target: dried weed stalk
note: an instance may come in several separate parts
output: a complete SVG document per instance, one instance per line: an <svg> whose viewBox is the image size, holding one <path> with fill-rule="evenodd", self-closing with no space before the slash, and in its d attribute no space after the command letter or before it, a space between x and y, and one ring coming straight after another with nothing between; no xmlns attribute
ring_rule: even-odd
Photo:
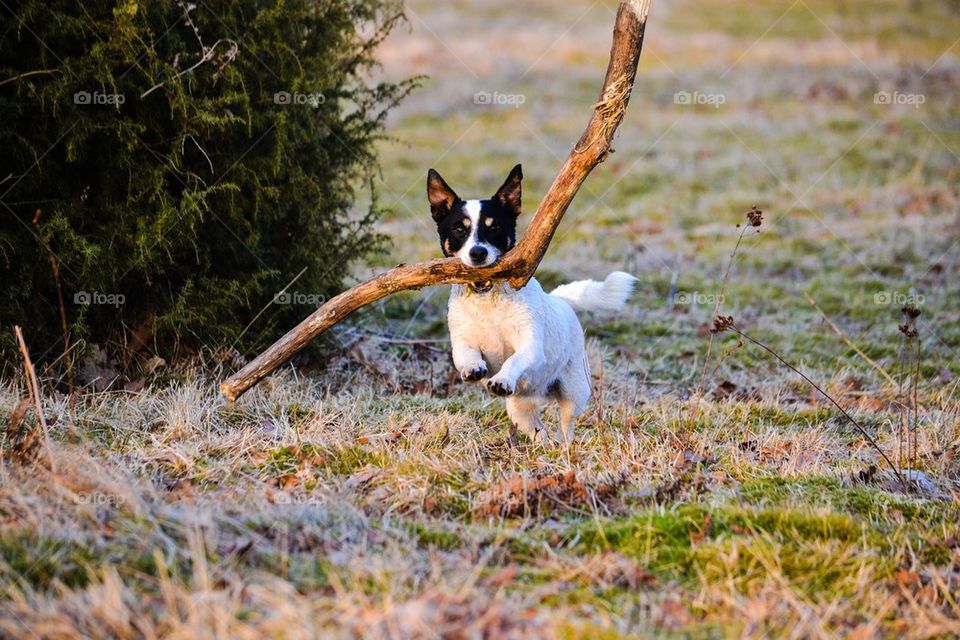
<svg viewBox="0 0 960 640"><path fill-rule="evenodd" d="M737 327L732 316L716 316L711 332L715 334L730 331L765 351L786 367L798 375L822 396L834 405L841 413L858 431L877 452L893 471L902 488L906 490L910 487L905 481L900 469L894 464L874 439L859 422L842 407L839 402L809 377L789 362L773 349L762 342L752 337Z"/></svg>
<svg viewBox="0 0 960 640"><path fill-rule="evenodd" d="M902 469L915 467L917 451L918 403L918 382L920 375L921 353L921 344L916 323L917 318L921 315L921 311L915 307L906 304L901 310L903 321L898 327L901 337L901 343L898 358L899 363L898 384L898 409L899 421L898 463ZM911 373L905 369L911 364L907 362L911 348L914 355L912 389L908 389L905 400L904 393L904 382Z"/></svg>
<svg viewBox="0 0 960 640"><path fill-rule="evenodd" d="M713 316L716 318L720 317L720 310L724 297L727 285L735 258L748 229L753 228L758 229L762 224L763 212L754 204L746 214L747 222L744 226L737 225L741 230L734 248L730 255L721 283L721 287L716 300ZM700 379L695 396L694 414L692 422L695 423L699 414L700 398L703 392L708 368L711 360L716 332L711 330Z"/></svg>
<svg viewBox="0 0 960 640"><path fill-rule="evenodd" d="M709 363L712 355L714 339L717 335L728 331L764 350L782 364L799 376L823 397L835 406L877 452L889 466L903 489L908 491L909 487L902 474L903 464L902 446L903 438L903 376L900 381L901 409L901 444L900 465L895 465L874 439L859 422L842 407L839 402L808 376L798 369L772 348L749 335L740 329L731 315L721 315L720 309L734 260L739 249L746 231L750 228L760 228L763 220L763 212L755 206L746 213L747 223L742 228L733 251L730 255L715 306L714 320L709 332L709 341L696 397L694 422L698 414L700 397L703 391ZM916 358L916 374L913 381L913 429L907 423L907 456L910 461L916 456L917 386L920 360L919 341L917 341ZM915 326L915 320L921 312L911 307L903 307L905 322L899 328L905 340L916 340L918 333ZM911 432L914 438L912 455L910 451L910 436ZM903 367L903 358L901 358L901 375ZM909 424L909 406L907 420ZM906 351L902 348L901 355Z"/></svg>
<svg viewBox="0 0 960 640"><path fill-rule="evenodd" d="M28 401L32 398L35 415L35 422L32 428L27 426L24 420L26 410L23 399L11 415L7 425L7 433L10 440L13 459L24 464L39 460L39 451L42 435L42 442L45 448L48 467L53 471L54 463L49 438L47 424L43 413L38 380L20 327L15 325L14 330L24 361L25 376L28 392Z"/></svg>

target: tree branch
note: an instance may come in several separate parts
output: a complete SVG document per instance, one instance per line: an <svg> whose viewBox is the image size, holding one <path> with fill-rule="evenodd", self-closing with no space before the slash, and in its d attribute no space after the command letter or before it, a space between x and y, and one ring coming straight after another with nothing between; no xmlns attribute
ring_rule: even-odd
<svg viewBox="0 0 960 640"><path fill-rule="evenodd" d="M274 344L235 374L222 383L221 390L228 400L233 401L309 344L316 337L360 308L394 293L440 284L471 283L505 280L517 290L527 284L542 259L564 214L589 173L612 152L611 141L624 116L633 88L651 0L631 0L620 4L615 24L609 62L599 100L593 107L593 113L585 131L571 152L542 201L522 241L496 265L480 269L469 267L456 259L451 258L410 265L401 265L332 298Z"/></svg>

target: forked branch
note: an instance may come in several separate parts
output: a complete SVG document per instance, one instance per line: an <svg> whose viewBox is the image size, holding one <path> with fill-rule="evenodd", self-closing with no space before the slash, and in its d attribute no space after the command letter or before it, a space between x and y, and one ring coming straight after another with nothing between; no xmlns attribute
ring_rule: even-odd
<svg viewBox="0 0 960 640"><path fill-rule="evenodd" d="M593 113L585 131L574 147L542 201L522 240L494 266L479 269L466 266L455 257L410 265L401 265L332 298L242 369L222 383L221 390L228 400L233 401L305 347L319 335L361 307L398 292L436 285L460 283L481 283L506 280L514 288L523 287L533 275L543 257L564 214L589 173L611 153L612 139L624 116L633 88L651 0L630 0L619 5L614 31L609 62L599 100L593 107Z"/></svg>

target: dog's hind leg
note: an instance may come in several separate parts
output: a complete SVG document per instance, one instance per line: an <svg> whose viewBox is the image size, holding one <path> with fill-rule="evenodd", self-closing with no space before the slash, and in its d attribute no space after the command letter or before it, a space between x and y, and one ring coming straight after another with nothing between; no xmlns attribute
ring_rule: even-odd
<svg viewBox="0 0 960 640"><path fill-rule="evenodd" d="M536 398L517 396L511 396L506 399L507 412L510 419L515 425L533 441L547 436L540 415L540 405Z"/></svg>
<svg viewBox="0 0 960 640"><path fill-rule="evenodd" d="M568 443L573 439L573 427L578 417L584 412L591 394L590 382L588 370L579 363L575 363L569 367L560 381L558 393L558 400L560 413L559 436L560 441Z"/></svg>

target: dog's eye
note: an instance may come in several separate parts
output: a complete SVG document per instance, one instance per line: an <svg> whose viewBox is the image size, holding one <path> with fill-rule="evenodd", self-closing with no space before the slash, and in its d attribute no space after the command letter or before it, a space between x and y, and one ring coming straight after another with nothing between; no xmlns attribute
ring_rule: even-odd
<svg viewBox="0 0 960 640"><path fill-rule="evenodd" d="M495 220L492 218L486 218L484 221L485 226L489 228L493 228L497 225L495 225Z"/></svg>

